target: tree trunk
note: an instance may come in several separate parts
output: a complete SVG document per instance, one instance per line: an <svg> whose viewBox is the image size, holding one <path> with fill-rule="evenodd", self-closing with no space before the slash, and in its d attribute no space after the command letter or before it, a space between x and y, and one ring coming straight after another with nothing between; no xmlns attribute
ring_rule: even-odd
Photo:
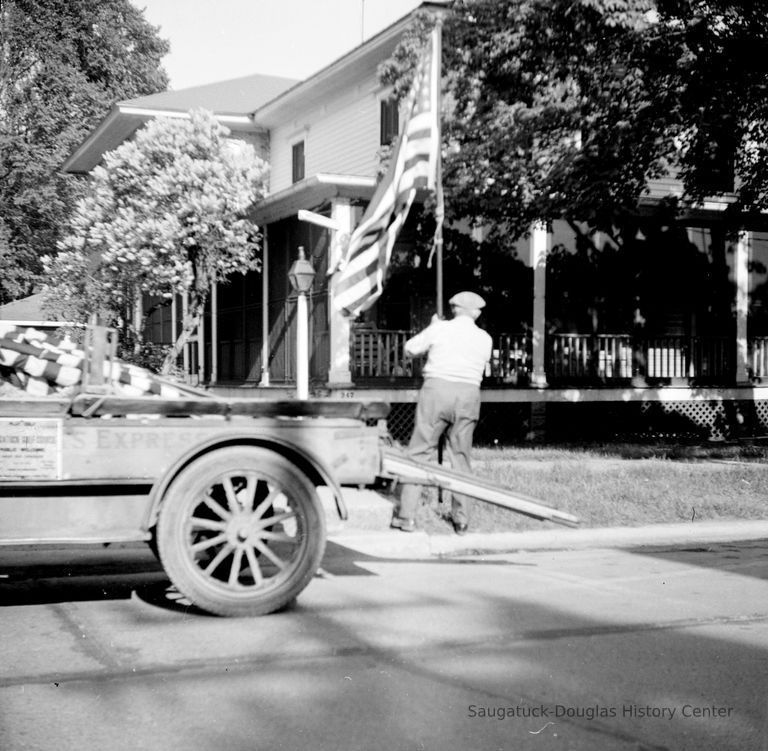
<svg viewBox="0 0 768 751"><path fill-rule="evenodd" d="M195 276L188 292L189 298L186 314L183 321L181 333L171 349L166 356L161 369L161 375L167 375L175 365L180 354L195 328L198 328L203 316L204 307L210 285L199 260L200 254L197 246L189 249L189 258Z"/></svg>
<svg viewBox="0 0 768 751"><path fill-rule="evenodd" d="M160 373L162 375L168 375L174 367L185 345L202 319L205 302L205 298L192 292L189 306L182 325L182 331L165 358Z"/></svg>

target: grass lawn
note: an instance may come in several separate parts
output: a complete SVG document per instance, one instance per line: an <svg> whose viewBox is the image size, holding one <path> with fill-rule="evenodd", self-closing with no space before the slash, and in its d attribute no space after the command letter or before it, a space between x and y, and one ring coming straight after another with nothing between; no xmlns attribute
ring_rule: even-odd
<svg viewBox="0 0 768 751"><path fill-rule="evenodd" d="M675 446L622 444L618 445L527 447L523 448L477 449L474 453L473 468L477 475L579 517L582 527L636 526L645 524L720 519L768 519L768 446ZM551 528L558 525L533 519L484 502L474 502L470 531L493 532ZM437 491L427 489L425 503L419 513L418 524L431 534L450 534L453 530L446 518L450 510L449 505L439 503Z"/></svg>

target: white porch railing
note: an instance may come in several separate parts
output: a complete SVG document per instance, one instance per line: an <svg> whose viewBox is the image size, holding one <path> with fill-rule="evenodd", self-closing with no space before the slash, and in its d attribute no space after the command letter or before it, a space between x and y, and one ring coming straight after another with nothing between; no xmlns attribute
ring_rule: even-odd
<svg viewBox="0 0 768 751"><path fill-rule="evenodd" d="M549 336L549 351L548 374L555 378L568 378L627 379L638 375L650 378L673 379L728 379L733 373L731 350L732 341L725 337L699 337L675 336L634 338L629 334L608 335L555 334Z"/></svg>
<svg viewBox="0 0 768 751"><path fill-rule="evenodd" d="M582 378L592 376L603 378L630 378L632 374L632 357L631 336L625 335L554 334L549 337L548 360L547 374L552 378Z"/></svg>
<svg viewBox="0 0 768 751"><path fill-rule="evenodd" d="M551 334L547 340L547 380L564 382L590 379L600 381L628 380L639 375L652 379L677 380L703 379L727 384L733 376L732 341L725 337L693 337L673 336L636 339L628 334ZM352 334L351 365L353 376L359 378L408 378L419 375L421 361L404 358L404 343L414 332L403 330L359 329ZM523 333L499 335L495 337L492 359L486 371L488 381L511 385L526 385L531 371L531 349L529 336ZM768 336L750 340L750 364L753 378L768 378Z"/></svg>
<svg viewBox="0 0 768 751"><path fill-rule="evenodd" d="M490 363L486 371L486 377L497 380L510 385L525 384L531 371L530 352L529 341L527 335L523 333L517 334L503 334L496 337Z"/></svg>
<svg viewBox="0 0 768 751"><path fill-rule="evenodd" d="M750 377L757 379L768 378L768 337L754 337L750 339L748 343Z"/></svg>
<svg viewBox="0 0 768 751"><path fill-rule="evenodd" d="M386 378L411 377L420 375L421 361L405 357L404 348L406 340L415 334L411 331L403 330L358 329L352 333L351 360L351 369L353 377L366 378ZM526 378L530 370L530 366L526 334L504 334L496 338L491 361L486 371L486 376L507 383L516 384Z"/></svg>
<svg viewBox="0 0 768 751"><path fill-rule="evenodd" d="M404 330L359 329L352 333L350 366L353 377L383 377L392 378L418 375L415 371L416 362L404 356L404 344L414 333Z"/></svg>

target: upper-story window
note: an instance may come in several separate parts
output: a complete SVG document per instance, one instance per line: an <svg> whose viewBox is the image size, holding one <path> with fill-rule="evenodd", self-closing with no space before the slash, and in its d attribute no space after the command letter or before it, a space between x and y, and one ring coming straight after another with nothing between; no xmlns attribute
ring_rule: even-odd
<svg viewBox="0 0 768 751"><path fill-rule="evenodd" d="M292 148L292 182L295 183L304 179L305 175L305 143L303 140L294 144Z"/></svg>
<svg viewBox="0 0 768 751"><path fill-rule="evenodd" d="M392 98L380 101L380 145L384 146L390 144L399 134L399 112L398 103L395 99Z"/></svg>
<svg viewBox="0 0 768 751"><path fill-rule="evenodd" d="M724 193L733 192L735 180L735 161L736 145L731 129L727 127L716 127L710 129L709 137L699 147L699 156L702 166L700 177L701 184L705 191L711 191L715 193Z"/></svg>

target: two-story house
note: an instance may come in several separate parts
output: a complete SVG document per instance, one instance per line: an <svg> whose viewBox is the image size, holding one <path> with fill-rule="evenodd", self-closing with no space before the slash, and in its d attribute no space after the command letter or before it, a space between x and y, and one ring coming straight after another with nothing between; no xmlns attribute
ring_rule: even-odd
<svg viewBox="0 0 768 751"><path fill-rule="evenodd" d="M760 384L768 375L768 235L759 226L731 241L718 227L727 199L709 202L669 221L648 209L679 188L674 180L658 181L639 203L636 224L621 229L623 236L588 236L563 222L536 228L517 245L517 257L447 276L446 296L477 281L490 293L483 323L497 342L486 382L480 435L488 438L518 436L535 429L544 414L554 432L584 436L597 426L610 433L670 432L720 436L768 425L768 389ZM303 82L259 75L119 102L65 163L67 172L88 173L103 157L152 117L185 117L192 108L210 109L235 137L252 142L271 166L269 196L252 210L263 234L263 272L237 276L212 290L206 315L195 342L185 353L185 368L198 380L224 392L268 396L295 383L296 295L289 284L288 271L301 245L317 273L310 296L310 377L315 392L386 399L394 405L389 427L397 437L407 437L415 401L418 366L403 359L402 343L435 312L434 270L411 263L395 266L381 299L362 321L350 322L330 305L332 269L340 252L340 235L352 233L375 189L380 150L399 132L398 108L377 77L377 66L392 54L410 20L408 15ZM180 324L182 300L152 314L148 334L152 341L169 342ZM411 218L400 235L394 254L407 258L418 230ZM297 218L302 208L328 218L338 230ZM420 9L441 10L441 2L424 2Z"/></svg>

